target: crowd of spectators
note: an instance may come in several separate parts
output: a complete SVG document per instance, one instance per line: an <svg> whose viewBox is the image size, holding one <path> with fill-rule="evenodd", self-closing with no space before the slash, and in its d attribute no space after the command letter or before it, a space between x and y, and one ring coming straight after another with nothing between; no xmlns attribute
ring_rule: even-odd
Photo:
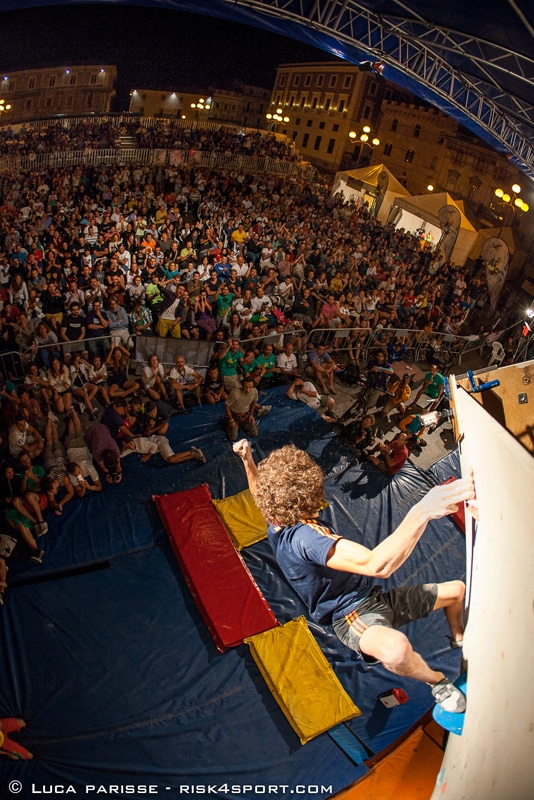
<svg viewBox="0 0 534 800"><path fill-rule="evenodd" d="M18 131L14 131L9 128L0 130L0 157L5 156L18 157L32 154L51 153L59 151L71 151L91 149L106 149L118 147L120 129L108 122L101 122L81 121L66 127L62 121L51 121L47 125L37 129L30 124L22 126Z"/></svg>
<svg viewBox="0 0 534 800"><path fill-rule="evenodd" d="M259 131L235 132L222 127L218 130L210 130L200 127L187 127L182 121L158 119L150 126L140 125L136 120L124 121L119 125L96 119L72 122L53 120L35 129L30 122L16 131L9 128L0 130L0 157L5 156L15 157L62 151L80 151L117 148L120 144L120 134L126 134L135 140L135 146L141 148L216 152L231 155L239 155L288 160L296 160L294 147L285 140L279 139L272 133Z"/></svg>
<svg viewBox="0 0 534 800"><path fill-rule="evenodd" d="M122 479L121 457L137 452L145 461L157 452L170 463L205 458L197 448L174 454L166 437L169 415L200 403L224 404L228 439L235 439L240 428L256 436L256 421L271 410L258 404L258 390L286 383L288 396L320 410L328 421L334 421L334 368L321 336L329 337L330 352L343 348L336 360L361 361L363 340L387 351L388 359L403 357L405 345L391 330L401 328L427 333L437 330L436 352L443 334L463 332L483 294L479 276L448 262L410 233L377 222L367 208L332 197L326 185L294 177L117 164L3 175L0 184L0 354L18 350L25 365L25 379L17 384L7 374L0 388L4 447L8 449L1 485L9 531L20 538L34 562L44 557L38 540L46 531L43 509L61 515L65 503ZM128 369L135 338L149 335L210 341L211 361L205 374L178 354L174 366L160 364L155 353L136 375ZM308 334L319 337L308 362L312 381L301 379ZM0 592L6 587L0 558Z"/></svg>

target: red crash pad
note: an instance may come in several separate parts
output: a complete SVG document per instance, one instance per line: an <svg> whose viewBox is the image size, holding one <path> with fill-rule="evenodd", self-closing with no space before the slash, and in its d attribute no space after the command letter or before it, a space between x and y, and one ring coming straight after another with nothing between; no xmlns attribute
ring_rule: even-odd
<svg viewBox="0 0 534 800"><path fill-rule="evenodd" d="M278 622L240 555L236 550L212 502L209 488L205 484L194 489L153 497L169 537L176 557L195 601L218 649L223 653L225 649L242 644L244 639L277 626Z"/></svg>

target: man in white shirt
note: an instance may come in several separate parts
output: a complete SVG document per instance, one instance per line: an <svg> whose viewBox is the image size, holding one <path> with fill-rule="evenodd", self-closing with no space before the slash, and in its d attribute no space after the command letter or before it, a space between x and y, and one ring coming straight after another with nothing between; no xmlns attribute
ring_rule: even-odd
<svg viewBox="0 0 534 800"><path fill-rule="evenodd" d="M279 378L281 383L289 383L294 381L298 377L297 370L297 359L293 351L294 350L294 346L292 342L287 342L284 346L284 350L277 357L276 364L279 371Z"/></svg>
<svg viewBox="0 0 534 800"><path fill-rule="evenodd" d="M169 372L169 379L170 385L176 396L178 404L182 410L185 410L184 401L184 393L192 393L196 398L198 406L202 403L200 398L202 383L202 376L186 364L183 356L177 355L175 363L175 367Z"/></svg>
<svg viewBox="0 0 534 800"><path fill-rule="evenodd" d="M297 377L288 388L286 395L289 399L302 402L320 413L325 421L333 423L338 421L334 415L334 410L335 402L333 398L327 395L319 395L313 383L309 381L303 381L301 377Z"/></svg>

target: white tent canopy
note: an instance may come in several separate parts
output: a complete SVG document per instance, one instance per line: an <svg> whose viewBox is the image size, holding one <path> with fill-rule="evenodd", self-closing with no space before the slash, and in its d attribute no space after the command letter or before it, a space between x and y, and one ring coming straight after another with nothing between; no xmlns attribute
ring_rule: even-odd
<svg viewBox="0 0 534 800"><path fill-rule="evenodd" d="M422 228L426 232L431 231L434 245L439 247L444 256L457 264L464 264L477 237L477 233L463 212L462 208L445 192L440 193L396 198L391 207L388 220L394 222L396 228L403 228L411 233L415 233Z"/></svg>
<svg viewBox="0 0 534 800"><path fill-rule="evenodd" d="M383 164L379 164L336 173L332 192L333 196L340 191L346 201L353 199L359 204L368 203L369 207L380 222L384 223L388 220L389 211L394 200L398 197L409 197L408 191Z"/></svg>

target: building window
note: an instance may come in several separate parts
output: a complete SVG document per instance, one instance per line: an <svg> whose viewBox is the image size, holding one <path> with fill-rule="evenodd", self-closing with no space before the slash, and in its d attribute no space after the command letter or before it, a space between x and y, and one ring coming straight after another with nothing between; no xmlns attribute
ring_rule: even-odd
<svg viewBox="0 0 534 800"><path fill-rule="evenodd" d="M316 83L317 87L322 87L324 82L324 76L325 75L321 74L317 76L317 78Z"/></svg>
<svg viewBox="0 0 534 800"><path fill-rule="evenodd" d="M317 108L318 98L316 97L314 97L312 103L312 109L316 109Z"/></svg>
<svg viewBox="0 0 534 800"><path fill-rule="evenodd" d="M411 163L412 163L415 155L415 150L411 149L410 149L406 151L405 160L406 162Z"/></svg>
<svg viewBox="0 0 534 800"><path fill-rule="evenodd" d="M163 93L160 97L161 100L165 100L166 99L166 95L164 94Z"/></svg>
<svg viewBox="0 0 534 800"><path fill-rule="evenodd" d="M371 82L371 83L369 87L369 93L371 96L375 96L377 91L377 85L375 82Z"/></svg>
<svg viewBox="0 0 534 800"><path fill-rule="evenodd" d="M350 88L352 79L353 78L349 75L348 75L344 77L343 88L347 89Z"/></svg>
<svg viewBox="0 0 534 800"><path fill-rule="evenodd" d="M33 89L35 86L35 80L36 79L33 78L29 79L28 87L29 89Z"/></svg>
<svg viewBox="0 0 534 800"><path fill-rule="evenodd" d="M311 82L311 75L309 74L305 76L304 83L305 86L310 86Z"/></svg>
<svg viewBox="0 0 534 800"><path fill-rule="evenodd" d="M325 109L326 111L330 110L331 103L331 99L329 98L328 97L325 101Z"/></svg>
<svg viewBox="0 0 534 800"><path fill-rule="evenodd" d="M435 156L432 158L431 165L431 169L434 170L437 168L438 160L437 156Z"/></svg>
<svg viewBox="0 0 534 800"><path fill-rule="evenodd" d="M326 128L325 127L325 122L323 121L322 120L319 124L319 128L322 129Z"/></svg>
<svg viewBox="0 0 534 800"><path fill-rule="evenodd" d="M303 95L300 102L300 107L303 108L304 108L306 99L306 97L307 96Z"/></svg>
<svg viewBox="0 0 534 800"><path fill-rule="evenodd" d="M345 100L343 99L339 101L338 110L339 112L343 112L343 111L345 107Z"/></svg>
<svg viewBox="0 0 534 800"><path fill-rule="evenodd" d="M333 124L332 128L333 132L338 132L339 130L339 124Z"/></svg>
<svg viewBox="0 0 534 800"><path fill-rule="evenodd" d="M278 108L281 104L281 95L277 96L276 104Z"/></svg>
<svg viewBox="0 0 534 800"><path fill-rule="evenodd" d="M87 103L86 103L88 108L92 107L93 101L93 92L91 92L87 94Z"/></svg>
<svg viewBox="0 0 534 800"><path fill-rule="evenodd" d="M413 137L415 138L419 138L421 131L421 126L418 124L414 126L413 133Z"/></svg>
<svg viewBox="0 0 534 800"><path fill-rule="evenodd" d="M294 130L292 134L292 138L293 142L295 142L298 134L298 131Z"/></svg>
<svg viewBox="0 0 534 800"><path fill-rule="evenodd" d="M49 87L51 88L55 86L56 79L54 78L56 77L50 77L49 82Z"/></svg>
<svg viewBox="0 0 534 800"><path fill-rule="evenodd" d="M311 127L313 123L313 121L312 120L308 120L306 124L307 124L307 127Z"/></svg>
<svg viewBox="0 0 534 800"><path fill-rule="evenodd" d="M293 86L295 87L299 86L300 82L300 76L299 74L295 74L293 77Z"/></svg>
<svg viewBox="0 0 534 800"><path fill-rule="evenodd" d="M15 91L16 84L16 80L12 80L9 82L8 91L11 92Z"/></svg>
<svg viewBox="0 0 534 800"><path fill-rule="evenodd" d="M437 141L438 144L441 145L443 144L445 140L445 136L444 134L440 134Z"/></svg>
<svg viewBox="0 0 534 800"><path fill-rule="evenodd" d="M386 156L390 156L392 151L392 143L386 143L384 147L383 154Z"/></svg>
<svg viewBox="0 0 534 800"><path fill-rule="evenodd" d="M329 141L327 149L327 153L330 154L332 154L335 146L336 140L333 138L332 137Z"/></svg>
<svg viewBox="0 0 534 800"><path fill-rule="evenodd" d="M76 75L71 75L70 78L69 83L72 87L73 86L76 84Z"/></svg>
<svg viewBox="0 0 534 800"><path fill-rule="evenodd" d="M73 97L74 96L70 95L66 98L66 106L69 107L73 105Z"/></svg>
<svg viewBox="0 0 534 800"><path fill-rule="evenodd" d="M90 77L90 84L92 85L96 84L97 80L97 74L92 74Z"/></svg>
<svg viewBox="0 0 534 800"><path fill-rule="evenodd" d="M295 101L295 95L291 96L289 105L290 105L291 108L294 105Z"/></svg>
<svg viewBox="0 0 534 800"><path fill-rule="evenodd" d="M32 107L32 101L33 100L30 99L26 100L25 105L26 110L30 110Z"/></svg>
<svg viewBox="0 0 534 800"><path fill-rule="evenodd" d="M281 88L285 87L286 83L286 75L284 74L282 75L280 75L278 84L280 88Z"/></svg>
<svg viewBox="0 0 534 800"><path fill-rule="evenodd" d="M333 88L336 86L337 80L337 75L331 75L330 78L329 84L329 88Z"/></svg>
<svg viewBox="0 0 534 800"><path fill-rule="evenodd" d="M368 119L370 117L371 111L371 107L369 106L365 106L363 116L364 119Z"/></svg>
<svg viewBox="0 0 534 800"><path fill-rule="evenodd" d="M303 135L302 147L305 148L308 146L309 136L309 134L307 133Z"/></svg>
<svg viewBox="0 0 534 800"><path fill-rule="evenodd" d="M393 119L391 123L391 125L390 130L394 132L397 131L398 125L398 119Z"/></svg>
<svg viewBox="0 0 534 800"><path fill-rule="evenodd" d="M317 151L320 149L322 138L321 136L317 136L314 145L314 150Z"/></svg>
<svg viewBox="0 0 534 800"><path fill-rule="evenodd" d="M446 187L447 191L455 191L458 181L460 177L460 173L453 169L449 169L448 174L447 183Z"/></svg>
<svg viewBox="0 0 534 800"><path fill-rule="evenodd" d="M300 125L301 123L301 118L296 118L295 123L296 125Z"/></svg>

